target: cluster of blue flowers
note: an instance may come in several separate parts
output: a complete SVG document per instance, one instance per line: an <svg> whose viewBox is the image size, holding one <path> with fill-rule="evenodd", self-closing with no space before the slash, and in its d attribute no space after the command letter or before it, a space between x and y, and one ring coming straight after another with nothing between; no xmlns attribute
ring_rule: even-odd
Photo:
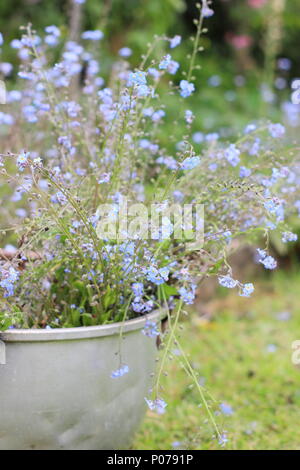
<svg viewBox="0 0 300 470"><path fill-rule="evenodd" d="M14 295L15 284L19 277L19 273L11 266L7 269L8 268L1 268L0 266L0 286L4 291L4 297L9 297Z"/></svg>
<svg viewBox="0 0 300 470"><path fill-rule="evenodd" d="M128 365L123 365L118 369L116 370L111 373L111 378L118 378L123 376L129 372L129 368Z"/></svg>
<svg viewBox="0 0 300 470"><path fill-rule="evenodd" d="M160 335L158 334L160 334L156 323L151 321L147 320L144 327L142 331L143 334L148 337L153 338Z"/></svg>
<svg viewBox="0 0 300 470"><path fill-rule="evenodd" d="M184 160L181 164L180 166L182 170L192 170L200 164L200 158L197 156L192 156L194 157L189 157Z"/></svg>
<svg viewBox="0 0 300 470"><path fill-rule="evenodd" d="M183 301L184 303L188 305L192 305L194 303L195 299L196 290L196 286L192 284L191 287L191 289L188 289L184 287L180 287L178 291L180 295L180 297Z"/></svg>
<svg viewBox="0 0 300 470"><path fill-rule="evenodd" d="M88 31L83 32L81 36L83 40L84 39L87 40L98 41L102 39L103 38L103 34L102 31L98 30L94 30L92 31L88 30Z"/></svg>
<svg viewBox="0 0 300 470"><path fill-rule="evenodd" d="M282 124L278 123L274 124L270 124L269 126L269 130L270 134L273 138L282 138L285 134L285 128Z"/></svg>
<svg viewBox="0 0 300 470"><path fill-rule="evenodd" d="M159 268L153 267L155 266L151 266L147 269L146 274L146 278L152 283L156 285L159 285L164 283L168 281L169 275L169 271L168 267Z"/></svg>
<svg viewBox="0 0 300 470"><path fill-rule="evenodd" d="M166 402L162 399L161 398L157 398L154 400L152 400L145 398L145 400L150 410L153 411L157 412L159 414L163 414L165 413L165 409L167 406Z"/></svg>
<svg viewBox="0 0 300 470"><path fill-rule="evenodd" d="M150 91L150 89L147 84L146 72L142 71L137 71L135 72L130 72L128 78L127 85L130 87L134 87L135 90L138 97L144 97L149 95Z"/></svg>
<svg viewBox="0 0 300 470"><path fill-rule="evenodd" d="M193 83L189 82L186 80L181 80L180 83L180 95L184 98L191 96L191 94L195 91L195 87Z"/></svg>
<svg viewBox="0 0 300 470"><path fill-rule="evenodd" d="M263 264L263 266L267 269L272 270L276 268L277 266L277 262L272 256L268 255L266 251L261 249L258 249L257 251L258 255L258 259L259 263Z"/></svg>
<svg viewBox="0 0 300 470"><path fill-rule="evenodd" d="M45 28L45 32L47 33L44 40L45 40L45 43L50 46L57 46L59 43L60 32L59 28L54 25L52 25Z"/></svg>
<svg viewBox="0 0 300 470"><path fill-rule="evenodd" d="M230 275L225 275L223 276L219 276L218 279L220 285L227 288L232 289L236 287L240 288L239 289L239 295L243 297L250 297L250 296L254 291L254 285L251 283L247 283L243 284L237 280L233 279Z"/></svg>
<svg viewBox="0 0 300 470"><path fill-rule="evenodd" d="M27 166L28 162L28 158L30 157L30 153L28 152L23 152L19 154L17 158L17 166L19 170L20 171L24 171L24 168Z"/></svg>
<svg viewBox="0 0 300 470"><path fill-rule="evenodd" d="M283 243L292 242L294 242L298 240L298 238L297 234L290 232L284 232L282 235L282 239Z"/></svg>
<svg viewBox="0 0 300 470"><path fill-rule="evenodd" d="M238 165L240 161L240 151L234 144L230 144L230 145L225 151L225 157L228 162L234 167Z"/></svg>

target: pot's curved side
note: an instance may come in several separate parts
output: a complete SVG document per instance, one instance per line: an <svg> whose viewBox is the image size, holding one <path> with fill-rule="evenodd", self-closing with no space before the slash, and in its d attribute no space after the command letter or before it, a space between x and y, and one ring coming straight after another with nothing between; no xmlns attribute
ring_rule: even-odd
<svg viewBox="0 0 300 470"><path fill-rule="evenodd" d="M119 324L117 330L112 329L113 334L103 336L62 340L39 341L37 336L35 341L6 341L6 365L0 365L0 450L21 449L66 449L70 450L109 449L120 449L128 446L144 414L145 408L144 399L151 385L151 374L155 369L156 346L155 338L148 338L140 332L147 320L143 317L134 328L127 328L121 343L121 361L129 366L129 373L119 378L111 378L112 371L119 368ZM160 313L156 312L150 319L159 318Z"/></svg>

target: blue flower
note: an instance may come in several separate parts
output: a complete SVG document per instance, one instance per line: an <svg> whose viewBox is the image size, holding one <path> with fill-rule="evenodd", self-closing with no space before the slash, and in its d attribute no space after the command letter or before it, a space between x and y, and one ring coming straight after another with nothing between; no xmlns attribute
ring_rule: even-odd
<svg viewBox="0 0 300 470"><path fill-rule="evenodd" d="M240 157L240 151L236 147L234 144L230 144L228 148L225 151L225 157L230 164L234 167L237 166L240 160L239 155Z"/></svg>
<svg viewBox="0 0 300 470"><path fill-rule="evenodd" d="M186 80L181 80L180 83L180 95L184 98L188 97L195 91L195 87L193 83L191 83Z"/></svg>
<svg viewBox="0 0 300 470"><path fill-rule="evenodd" d="M111 177L110 173L103 173L98 180L98 184L108 183L110 181L110 177Z"/></svg>
<svg viewBox="0 0 300 470"><path fill-rule="evenodd" d="M69 151L72 156L75 152L75 148L72 145L71 138L68 136L59 136L57 140L59 145L62 145L65 149Z"/></svg>
<svg viewBox="0 0 300 470"><path fill-rule="evenodd" d="M170 39L170 48L172 49L178 46L181 42L181 36L179 35L175 35L174 37Z"/></svg>
<svg viewBox="0 0 300 470"><path fill-rule="evenodd" d="M276 352L277 350L277 346L273 344L268 344L266 348L267 352L272 353Z"/></svg>
<svg viewBox="0 0 300 470"><path fill-rule="evenodd" d="M252 124L249 124L245 127L244 132L244 134L248 134L256 130L257 126L255 124L251 123Z"/></svg>
<svg viewBox="0 0 300 470"><path fill-rule="evenodd" d="M148 313L152 311L154 307L154 302L151 300L145 301L140 297L135 297L135 298L131 305L134 312L142 314L144 314Z"/></svg>
<svg viewBox="0 0 300 470"><path fill-rule="evenodd" d="M83 39L97 41L102 39L104 35L103 35L102 31L98 30L91 31L89 30L84 32L83 32L81 36L82 38Z"/></svg>
<svg viewBox="0 0 300 470"><path fill-rule="evenodd" d="M297 241L298 237L297 234L295 234L291 232L284 232L282 235L282 239L283 243L291 242L296 241Z"/></svg>
<svg viewBox="0 0 300 470"><path fill-rule="evenodd" d="M146 73L146 72L141 71L137 71L135 72L130 72L128 77L127 84L128 86L132 86L136 88L136 92L138 97L143 97L148 96L150 92L150 88L147 86Z"/></svg>
<svg viewBox="0 0 300 470"><path fill-rule="evenodd" d="M157 398L154 400L150 400L146 398L145 399L145 400L148 406L151 411L155 411L159 414L161 414L165 413L165 409L167 406L167 404L163 399Z"/></svg>
<svg viewBox="0 0 300 470"><path fill-rule="evenodd" d="M132 53L132 50L131 49L127 47L124 47L120 49L118 53L119 53L120 56L124 58L126 57L130 57Z"/></svg>
<svg viewBox="0 0 300 470"><path fill-rule="evenodd" d="M181 287L179 290L179 292L180 296L184 303L191 305L194 303L195 297L195 288L192 288L192 290L188 291L185 287Z"/></svg>
<svg viewBox="0 0 300 470"><path fill-rule="evenodd" d="M266 201L264 204L264 206L270 213L275 215L277 220L278 221L282 221L284 218L284 208L281 201L277 198L275 198L275 197L271 199Z"/></svg>
<svg viewBox="0 0 300 470"><path fill-rule="evenodd" d="M243 166L241 166L240 169L240 177L243 178L249 177L251 174L251 169L249 169Z"/></svg>
<svg viewBox="0 0 300 470"><path fill-rule="evenodd" d="M228 433L224 432L219 436L219 438L218 442L221 447L225 447L225 446L229 441L228 436L227 438L227 434Z"/></svg>
<svg viewBox="0 0 300 470"><path fill-rule="evenodd" d="M81 106L77 103L74 101L64 101L60 103L59 109L60 107L65 110L69 117L74 118L78 116L78 114L81 110Z"/></svg>
<svg viewBox="0 0 300 470"><path fill-rule="evenodd" d="M156 68L152 67L148 68L148 74L154 78L156 81L160 76L161 74L160 73Z"/></svg>
<svg viewBox="0 0 300 470"><path fill-rule="evenodd" d="M57 37L53 35L46 35L44 39L46 44L50 46L56 46L59 42Z"/></svg>
<svg viewBox="0 0 300 470"><path fill-rule="evenodd" d="M239 295L243 297L250 297L250 296L254 291L254 285L251 283L247 283L243 285L242 284L242 289Z"/></svg>
<svg viewBox="0 0 300 470"><path fill-rule="evenodd" d="M227 416L230 416L234 414L234 412L232 408L229 404L225 403L221 403L220 405L220 409L223 414Z"/></svg>
<svg viewBox="0 0 300 470"><path fill-rule="evenodd" d="M190 110L186 110L185 113L185 119L188 124L191 124L192 123L195 116L194 115L192 111Z"/></svg>
<svg viewBox="0 0 300 470"><path fill-rule="evenodd" d="M153 338L160 335L158 334L160 334L158 330L157 325L155 322L150 322L152 321L147 320L145 324L144 328L142 331L143 334L148 337Z"/></svg>
<svg viewBox="0 0 300 470"><path fill-rule="evenodd" d="M277 266L277 262L273 257L269 255L263 250L258 249L259 259L258 261L262 264L263 264L266 269L272 270L276 268Z"/></svg>
<svg viewBox="0 0 300 470"><path fill-rule="evenodd" d="M200 163L200 157L196 156L192 156L194 157L189 157L184 160L181 164L181 169L184 170L191 170L198 166Z"/></svg>
<svg viewBox="0 0 300 470"><path fill-rule="evenodd" d="M202 11L202 15L204 18L208 18L214 15L214 11L205 3L203 1Z"/></svg>
<svg viewBox="0 0 300 470"><path fill-rule="evenodd" d="M238 281L233 279L231 276L227 275L225 276L219 276L218 280L220 285L227 288L234 288L238 285Z"/></svg>
<svg viewBox="0 0 300 470"><path fill-rule="evenodd" d="M159 68L160 70L164 70L167 69L171 61L171 56L170 54L166 54L168 55L164 56L162 60L161 60L159 64Z"/></svg>
<svg viewBox="0 0 300 470"><path fill-rule="evenodd" d="M48 34L50 34L54 36L59 37L60 35L60 31L58 27L54 25L50 25L52 26L48 26L45 28L45 32Z"/></svg>
<svg viewBox="0 0 300 470"><path fill-rule="evenodd" d="M214 142L218 140L220 136L218 133L214 132L213 133L209 133L205 136L205 140L208 142Z"/></svg>
<svg viewBox="0 0 300 470"><path fill-rule="evenodd" d="M285 127L279 123L275 124L270 124L268 128L269 130L270 135L274 138L281 138L284 136L285 132Z"/></svg>
<svg viewBox="0 0 300 470"><path fill-rule="evenodd" d="M17 164L19 171L23 171L26 166L28 163L28 159L30 155L30 153L28 152L23 152L18 156L17 160Z"/></svg>
<svg viewBox="0 0 300 470"><path fill-rule="evenodd" d="M141 71L138 71L134 72L130 72L129 75L128 80L127 82L128 86L136 86L145 85L147 84L146 77L146 72Z"/></svg>
<svg viewBox="0 0 300 470"><path fill-rule="evenodd" d="M0 283L0 287L5 291L4 293L4 297L8 297L13 295L14 293L14 285L18 279L19 275L17 271L12 267L8 268L10 269L3 269L0 273L0 279L1 279Z"/></svg>
<svg viewBox="0 0 300 470"><path fill-rule="evenodd" d="M140 85L138 86L137 87L137 96L140 97L144 97L149 95L150 93L150 88L146 85Z"/></svg>
<svg viewBox="0 0 300 470"><path fill-rule="evenodd" d="M158 285L162 284L168 280L169 272L169 268L165 267L158 269L152 266L147 270L147 279L151 282L157 285Z"/></svg>
<svg viewBox="0 0 300 470"><path fill-rule="evenodd" d="M277 64L279 69L282 70L286 70L284 71L290 70L291 66L291 60L287 58L279 58Z"/></svg>
<svg viewBox="0 0 300 470"><path fill-rule="evenodd" d="M165 115L165 112L162 110L158 110L156 111L152 114L151 118L153 122L157 122L161 120Z"/></svg>
<svg viewBox="0 0 300 470"><path fill-rule="evenodd" d="M278 205L278 201L273 199L269 200L264 203L264 206L269 212L274 213L276 212Z"/></svg>
<svg viewBox="0 0 300 470"><path fill-rule="evenodd" d="M42 39L38 36L36 35L34 36L30 36L32 37L27 36L23 36L21 40L21 44L26 47L31 48L34 46L38 46L40 44L41 40Z"/></svg>
<svg viewBox="0 0 300 470"><path fill-rule="evenodd" d="M128 365L123 365L118 369L112 372L111 374L111 378L118 378L123 376L129 372L129 368Z"/></svg>
<svg viewBox="0 0 300 470"><path fill-rule="evenodd" d="M259 248L258 247L257 251L259 258L259 259L263 259L267 256L267 252L266 251Z"/></svg>
<svg viewBox="0 0 300 470"><path fill-rule="evenodd" d="M137 283L133 283L131 287L133 292L136 297L138 297L142 296L144 292L144 288L143 283L139 282L135 282Z"/></svg>
<svg viewBox="0 0 300 470"><path fill-rule="evenodd" d="M181 446L183 444L179 441L173 441L175 442L171 442L173 443L171 444L173 448L177 448Z"/></svg>
<svg viewBox="0 0 300 470"><path fill-rule="evenodd" d="M229 243L231 240L232 236L232 232L229 230L227 230L223 232L222 237Z"/></svg>
<svg viewBox="0 0 300 470"><path fill-rule="evenodd" d="M273 270L274 269L277 267L277 262L273 257L269 256L267 256L264 260L260 261L264 266L267 269Z"/></svg>
<svg viewBox="0 0 300 470"><path fill-rule="evenodd" d="M60 191L53 195L51 197L51 202L56 203L54 204L58 204L65 205L67 203L67 199L65 195Z"/></svg>
<svg viewBox="0 0 300 470"><path fill-rule="evenodd" d="M34 106L28 105L29 106L24 106L22 109L24 116L27 122L31 123L35 123L39 120L38 119L36 114L37 110Z"/></svg>
<svg viewBox="0 0 300 470"><path fill-rule="evenodd" d="M180 66L180 65L177 61L171 60L168 65L167 69L170 74L175 75L177 71Z"/></svg>
<svg viewBox="0 0 300 470"><path fill-rule="evenodd" d="M0 33L0 46L2 46L4 42L3 36L1 32Z"/></svg>

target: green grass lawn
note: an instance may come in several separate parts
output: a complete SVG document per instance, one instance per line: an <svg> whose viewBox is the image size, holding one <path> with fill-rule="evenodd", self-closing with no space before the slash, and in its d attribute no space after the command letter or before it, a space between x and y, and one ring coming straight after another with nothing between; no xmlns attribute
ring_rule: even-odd
<svg viewBox="0 0 300 470"><path fill-rule="evenodd" d="M300 369L293 365L291 359L292 352L291 343L300 338L300 305L299 301L300 277L294 273L276 273L271 281L262 282L251 299L244 299L233 293L222 297L215 303L214 314L211 320L205 321L195 314L191 314L190 321L185 321L181 336L182 342L195 370L199 373L200 383L204 383L205 389L219 402L211 408L215 414L220 402L232 406L233 414L228 416L217 412L216 420L220 428L228 431L229 442L225 448L234 450L243 449L300 449ZM200 404L199 394L179 364L181 358L176 358L180 360L170 361L168 367L168 376L164 378L164 392L162 396L168 403L167 412L161 417L149 411L142 427L136 438L133 449L167 450L176 448L195 449L220 449L217 440L212 438L213 430L204 409Z"/></svg>

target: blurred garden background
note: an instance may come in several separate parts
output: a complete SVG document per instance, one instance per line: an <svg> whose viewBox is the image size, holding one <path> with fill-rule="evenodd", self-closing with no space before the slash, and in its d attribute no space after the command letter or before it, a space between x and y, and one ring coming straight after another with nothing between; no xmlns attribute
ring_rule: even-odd
<svg viewBox="0 0 300 470"><path fill-rule="evenodd" d="M280 273L266 273L260 265L253 263L254 252L246 247L242 248L231 262L236 278L255 281L256 289L251 299L242 299L209 281L199 290L197 303L190 311L181 333L183 342L193 358L193 364L199 373L201 382L222 405L217 413L229 435L228 449L300 449L300 372L291 361L291 343L300 338L299 272L300 246L298 242L289 248L275 237L271 242L272 250L282 269ZM199 67L196 73L197 92L189 104L196 118L193 123L194 143L198 150L216 132L226 141L238 135L248 123L267 119L288 125L291 142L297 139L300 123L300 106L291 102L292 82L300 77L300 0L214 0L212 4L215 12L208 24L209 29L202 40L203 51L198 58ZM89 0L76 2L61 0L12 0L0 2L0 31L5 39L0 58L0 78L4 79L8 90L15 89L16 70L4 64L10 63L14 66L17 62L15 50L10 47L11 41L20 37L20 26L30 22L38 33L49 25L57 25L66 37L78 39L82 30L102 30L105 36L101 44L101 75L106 79L110 65L116 60L120 48L129 47L132 51L131 64L138 66L142 55L155 35L182 36L184 43L171 54L180 63L182 68L187 68L191 47L190 38L195 32L193 21L197 14L194 0ZM211 440L211 433L206 434L206 413L195 413L198 396L178 365L170 364L165 381L170 393L168 408L163 419L150 411L132 448L139 449L218 449L217 442ZM174 117L178 111L178 104L169 93L166 97L170 111L169 129L174 135ZM2 129L0 123L0 139L6 150L17 144L18 138ZM1 238L0 248L17 243L12 233ZM161 137L167 144L169 136L168 127L164 125L164 133ZM300 234L298 219L292 221L293 231ZM158 48L156 52L159 58L165 51Z"/></svg>
<svg viewBox="0 0 300 470"><path fill-rule="evenodd" d="M286 101L289 99L291 81L300 75L300 60L298 49L300 34L300 6L298 0L216 0L212 3L216 14L210 19L208 32L202 42L204 50L199 61L197 80L200 90L193 102L196 114L195 129L204 132L221 131L224 136L230 135L252 120L268 115L273 118L279 117L280 109L291 114ZM48 25L54 24L62 28L68 35L68 26L73 24L73 38L79 37L81 29L90 30L99 28L106 34L101 46L102 70L103 75L117 55L120 47L129 46L133 52L132 63L138 65L142 54L155 35L181 35L184 39L182 46L174 53L174 58L180 62L182 70L187 67L191 45L189 39L194 33L193 19L198 15L194 0L127 0L90 0L77 4L70 0L14 0L0 3L0 30L6 37L2 53L6 61L15 62L15 53L10 47L10 41L20 36L20 26L31 22L39 33ZM13 81L15 77L13 72L6 80ZM158 48L157 56L164 52Z"/></svg>

